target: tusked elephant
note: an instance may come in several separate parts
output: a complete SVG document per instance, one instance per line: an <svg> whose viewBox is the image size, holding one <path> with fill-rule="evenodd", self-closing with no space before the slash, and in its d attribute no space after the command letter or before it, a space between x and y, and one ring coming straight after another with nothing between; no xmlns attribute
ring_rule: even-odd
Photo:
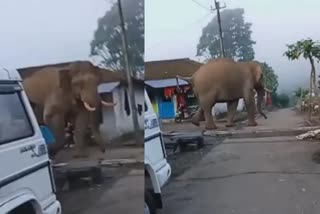
<svg viewBox="0 0 320 214"><path fill-rule="evenodd" d="M101 104L108 107L116 104L103 101L100 97L97 88L102 80L102 74L99 67L95 66L89 62L85 61L76 61L63 68L51 67L44 68L36 72L23 80L23 85L36 114L39 123L47 124L52 131L57 142L48 146L50 155L53 156L65 146L65 134L64 129L66 126L67 122L73 121L75 126L74 134L75 138L77 151L76 156L86 156L84 149L85 145L85 131L90 124L92 127L92 131L97 139L102 152L106 150L93 116L96 110Z"/></svg>
<svg viewBox="0 0 320 214"><path fill-rule="evenodd" d="M205 120L206 124L205 126L206 130L212 130L217 128L213 120L213 117L211 113L212 107L217 103L222 103L227 102L228 115L226 127L230 127L234 125L233 121L237 108L239 99L244 98L245 105L248 112L248 126L256 126L255 115L256 106L254 96L256 90L257 94L257 111L267 120L266 116L262 111L261 107L263 99L265 95L265 89L263 83L263 73L259 63L252 61L240 62L236 62L232 59L224 58L219 58L210 60L202 66L190 77L186 77L176 76L178 83L178 78L182 79L190 83L193 89L194 94L198 99L200 108L198 110L194 115L192 119L192 123L197 126L199 126L199 121Z"/></svg>

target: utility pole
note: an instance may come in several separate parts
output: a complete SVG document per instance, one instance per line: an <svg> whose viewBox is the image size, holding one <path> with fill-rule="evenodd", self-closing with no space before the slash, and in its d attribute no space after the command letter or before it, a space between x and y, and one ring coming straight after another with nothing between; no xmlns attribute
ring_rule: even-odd
<svg viewBox="0 0 320 214"><path fill-rule="evenodd" d="M212 11L217 10L217 17L219 29L220 46L220 51L221 57L225 57L224 45L223 40L222 29L221 24L220 9L226 8L226 5L225 5L222 7L220 7L220 2L219 2L216 0L214 0L215 5L215 9L211 8Z"/></svg>
<svg viewBox="0 0 320 214"><path fill-rule="evenodd" d="M132 112L132 117L135 135L135 139L137 144L141 143L142 142L138 142L142 140L141 136L139 135L139 131L138 116L137 118L138 112L136 106L135 97L132 82L132 74L131 67L129 63L128 54L128 45L127 38L124 21L122 8L121 4L121 0L118 0L118 8L119 12L121 29L121 33L124 56L125 65L125 69L128 86L130 101Z"/></svg>

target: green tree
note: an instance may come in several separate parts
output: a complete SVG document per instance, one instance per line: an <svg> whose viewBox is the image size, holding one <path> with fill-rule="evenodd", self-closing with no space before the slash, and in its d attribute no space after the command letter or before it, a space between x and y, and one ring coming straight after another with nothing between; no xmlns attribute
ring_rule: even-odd
<svg viewBox="0 0 320 214"><path fill-rule="evenodd" d="M277 91L277 89L279 85L278 81L278 77L275 73L272 67L270 66L265 62L259 62L259 63L261 66L263 71L264 83L266 88L273 91Z"/></svg>
<svg viewBox="0 0 320 214"><path fill-rule="evenodd" d="M244 17L244 9L240 8L235 9L226 9L221 12L222 28L223 39L225 52L225 57L233 58L233 59L242 61L254 59L254 51L253 46L256 42L251 39L251 23L245 22ZM210 23L207 26L203 28L201 37L197 46L197 56L203 56L207 58L218 58L220 55L220 49L219 30L218 26L217 17L214 17Z"/></svg>
<svg viewBox="0 0 320 214"><path fill-rule="evenodd" d="M295 97L299 98L300 99L305 98L306 96L309 92L309 90L307 89L305 89L301 87L300 87L294 91Z"/></svg>
<svg viewBox="0 0 320 214"><path fill-rule="evenodd" d="M94 33L94 37L90 44L91 48L91 56L99 56L101 59L101 64L113 70L123 70L125 66L124 65L122 44L121 35L120 19L118 11L118 7L117 2L112 5L110 10L102 17L98 19L98 27ZM129 62L131 65L134 72L142 72L144 67L144 0L122 0L122 6L128 41Z"/></svg>
<svg viewBox="0 0 320 214"><path fill-rule="evenodd" d="M279 96L278 94L277 100L278 98L278 102L282 108L287 108L289 105L290 99L288 95L286 94L280 94Z"/></svg>
<svg viewBox="0 0 320 214"><path fill-rule="evenodd" d="M295 60L299 59L301 55L306 59L309 60L311 66L310 79L310 86L309 91L312 93L309 93L309 103L311 103L312 95L313 91L316 95L318 95L317 91L316 82L316 72L314 62L315 58L318 62L320 59L320 43L317 41L313 41L312 39L308 38L309 39L304 39L296 42L296 43L288 45L287 46L288 50L283 54L290 60ZM311 108L309 108L309 119L311 119Z"/></svg>

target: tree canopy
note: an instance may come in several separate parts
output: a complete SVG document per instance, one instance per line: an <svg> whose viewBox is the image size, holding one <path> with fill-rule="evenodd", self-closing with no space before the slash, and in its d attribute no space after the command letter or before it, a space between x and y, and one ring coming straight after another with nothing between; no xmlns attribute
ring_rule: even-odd
<svg viewBox="0 0 320 214"><path fill-rule="evenodd" d="M254 51L253 46L256 42L251 39L251 28L252 24L244 21L244 9L240 8L235 9L226 9L221 12L222 27L223 41L224 43L225 57L232 58L236 60L242 61L249 60L253 60L255 55ZM212 20L207 26L203 28L201 37L197 46L197 56L203 56L207 58L216 58L220 56L220 50L219 29L216 15Z"/></svg>
<svg viewBox="0 0 320 214"><path fill-rule="evenodd" d="M310 57L313 57L317 59L318 60L320 60L320 43L309 38L307 39L302 39L302 40L295 42L297 43L287 45L288 50L283 54L288 57L289 60L295 60L299 59L301 55L306 59L310 59Z"/></svg>
<svg viewBox="0 0 320 214"><path fill-rule="evenodd" d="M115 70L123 70L125 66L124 65L121 32L120 20L117 1L104 16L98 19L98 27L94 33L94 37L90 44L91 48L91 56L99 56L101 59L101 64L108 68ZM131 64L133 72L142 72L144 65L144 0L122 0L122 7L127 35L128 42L129 62Z"/></svg>
<svg viewBox="0 0 320 214"><path fill-rule="evenodd" d="M316 72L314 62L315 58L318 62L320 59L320 43L317 41L313 41L313 40L309 38L307 39L303 39L299 41L295 42L297 43L287 45L287 50L283 55L287 57L290 60L296 60L300 58L302 56L306 59L308 59L311 65L310 89L311 93L313 92L317 95L316 79Z"/></svg>

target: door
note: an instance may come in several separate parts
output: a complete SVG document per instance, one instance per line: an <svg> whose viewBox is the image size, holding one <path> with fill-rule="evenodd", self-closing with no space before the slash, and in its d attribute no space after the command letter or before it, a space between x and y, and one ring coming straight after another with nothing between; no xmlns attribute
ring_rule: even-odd
<svg viewBox="0 0 320 214"><path fill-rule="evenodd" d="M171 100L165 101L160 101L159 104L159 117L162 119L171 119L175 117L174 104L174 103L171 98Z"/></svg>

